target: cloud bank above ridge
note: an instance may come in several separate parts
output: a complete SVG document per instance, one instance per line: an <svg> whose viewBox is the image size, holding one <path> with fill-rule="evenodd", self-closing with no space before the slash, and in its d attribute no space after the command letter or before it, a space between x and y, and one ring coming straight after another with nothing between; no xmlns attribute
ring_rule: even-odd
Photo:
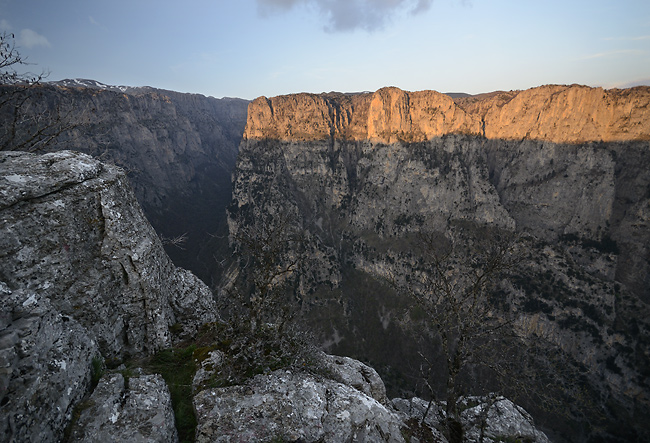
<svg viewBox="0 0 650 443"><path fill-rule="evenodd" d="M304 5L315 8L325 17L327 22L324 29L329 32L353 31L359 29L370 31L382 29L386 23L393 15L404 12L414 15L427 11L430 7L433 0L257 0L261 15L267 15L271 13L287 11L298 5Z"/></svg>

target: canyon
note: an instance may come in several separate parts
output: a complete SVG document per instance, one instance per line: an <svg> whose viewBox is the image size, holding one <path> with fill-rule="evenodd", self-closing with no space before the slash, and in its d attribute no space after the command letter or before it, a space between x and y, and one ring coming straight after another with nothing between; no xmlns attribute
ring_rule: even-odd
<svg viewBox="0 0 650 443"><path fill-rule="evenodd" d="M65 130L45 146L38 146L38 153L53 152L66 149L85 153L125 169L131 186L148 219L165 242L166 251L178 265L190 270L209 283L219 279L219 268L214 257L215 251L223 254L227 247L227 226L224 210L231 198L231 176L245 124L248 101L234 98L217 99L196 94L186 94L146 87L112 87L90 80L77 79L46 83L28 92L29 101L22 117L25 121L10 141L15 145L41 128L62 126ZM7 97L17 88L6 86L1 92ZM12 117L3 106L3 121L10 122ZM169 241L180 237L183 243L174 245ZM33 115L40 116L40 126L34 124Z"/></svg>
<svg viewBox="0 0 650 443"><path fill-rule="evenodd" d="M92 362L99 358L115 367L130 359L149 356L197 336L202 324L219 321L217 303L227 303L233 282L243 269L236 251L241 234L261 221L290 220L303 239L293 256L305 259L287 297L324 351L357 359L318 360L329 372L325 379L282 370L260 375L245 385L196 392L197 440L208 441L225 425L233 437L248 427L254 441L274 426L271 420L254 427L245 421L264 400L272 406L263 415L272 416L279 410L312 411L284 424L292 439L315 441L343 432L401 442L408 414L422 413L431 392L422 384L420 352L436 352L436 347L409 332L417 317L412 300L391 283L391 276L413 274L413 263L422 258L416 235L429 231L445 235L460 226L473 233L489 226L524 240L519 246L522 259L512 274L498 282L496 294L508 299L515 329L523 337L544 339L529 360L513 355L514 371L536 371L561 407L548 410L524 395L518 399L552 441L641 441L648 436L650 345L650 119L648 86L621 90L558 85L456 98L433 91L406 92L390 86L371 93L296 94L252 100L216 99L149 88L111 88L87 81L43 86L39 111L58 108L79 123L43 150L46 155L3 153L0 189L3 251L0 288L4 305L1 335L3 414L18 410L0 431L17 439L56 441L91 387ZM138 398L144 385L164 408L141 419L150 423L168 415L164 382L148 374L132 375L128 383L113 373L102 378L93 395L104 395L116 409L95 410L80 418L71 438L83 439L84 432L107 435L91 417L130 417L138 407L115 399ZM524 413L515 419L529 438L546 442ZM479 379L467 385L467 394L486 395L496 387ZM352 418L334 420L327 410L353 408ZM433 393L439 397L443 377L433 371ZM16 433L16 423L31 423L32 435ZM168 240L186 233L188 238L180 249ZM505 434L494 419L492 439ZM237 407L244 415L224 417L223 412ZM503 402L504 410L514 417L516 408ZM317 400L327 394L326 410ZM122 433L131 436L128 419Z"/></svg>

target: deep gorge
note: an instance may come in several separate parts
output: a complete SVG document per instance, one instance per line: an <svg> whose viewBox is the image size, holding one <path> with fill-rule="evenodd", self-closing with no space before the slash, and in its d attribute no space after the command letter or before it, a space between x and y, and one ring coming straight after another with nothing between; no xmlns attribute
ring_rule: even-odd
<svg viewBox="0 0 650 443"><path fill-rule="evenodd" d="M365 94L301 94L253 100L219 99L142 88L128 93L61 86L44 86L42 110L60 103L72 103L85 123L60 137L47 151L77 150L122 167L149 222L163 239L188 234L184 247L165 246L175 265L193 271L221 298L241 265L229 248L244 227L285 214L304 232L308 259L288 295L326 352L356 358L375 368L385 381L389 397L428 396L419 374L421 344L406 332L402 319L414 306L387 282L392 273L410 273L408 258L417 260L417 232L445 232L458 223L478 232L486 224L526 238L524 258L513 274L499 282L498 290L512 298L517 330L530 337L544 336L547 347L539 349L537 364L548 364L547 374L567 410L550 411L523 403L552 439L572 441L606 439L643 440L650 432L643 418L649 414L650 328L648 306L650 299L650 87L608 91L576 86L551 86L455 99L433 91L407 92L392 87ZM190 306L170 295L161 305L165 316L153 329L136 333L118 316L111 317L114 327L94 326L104 358L153 351L191 335L191 331L160 332L188 316L195 331L199 326ZM117 288L120 280L135 291L141 278L131 276L140 266L126 243L108 281ZM73 276L65 286L74 299L57 307L67 316L90 326L92 319L75 314L83 289L95 275L88 269L79 285ZM16 270L30 267L14 260L15 248L8 248L0 276L11 292L30 287ZM573 407L562 388L566 385L583 390L588 408ZM160 257L161 268L180 289L189 285ZM55 256L56 266L68 249L48 243L45 257ZM567 371L555 371L544 355L560 355ZM92 206L105 217L110 203L100 198ZM473 380L469 394L484 394L481 380ZM128 304L120 308L130 316L139 310ZM112 329L124 331L111 338ZM80 399L81 387L72 396Z"/></svg>

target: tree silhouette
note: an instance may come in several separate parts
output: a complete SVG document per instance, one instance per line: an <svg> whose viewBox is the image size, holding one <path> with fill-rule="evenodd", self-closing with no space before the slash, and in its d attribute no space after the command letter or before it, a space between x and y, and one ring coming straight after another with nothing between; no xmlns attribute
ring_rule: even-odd
<svg viewBox="0 0 650 443"><path fill-rule="evenodd" d="M47 73L35 74L25 71L20 71L19 68L26 68L29 64L16 48L14 34L4 32L0 37L0 150L38 151L43 149L61 135L77 126L71 119L73 107L70 103L60 100L56 100L49 103L44 100L42 80L46 77Z"/></svg>
<svg viewBox="0 0 650 443"><path fill-rule="evenodd" d="M467 223L455 223L447 234L436 232L423 232L418 235L419 258L391 276L392 283L400 292L406 292L423 312L427 330L433 340L438 342L443 361L445 384L445 416L441 417L445 433L450 442L463 441L463 431L460 419L459 403L465 391L464 382L471 372L488 372L499 373L500 362L508 346L512 346L517 340L510 327L513 321L507 315L510 302L508 293L495 291L498 281L512 269L517 259L515 252L515 239L507 232L494 228L473 226ZM435 356L420 355L424 360L423 377L433 396L422 418L422 423L426 419L435 398L435 390L430 383L430 377L435 367L440 365Z"/></svg>

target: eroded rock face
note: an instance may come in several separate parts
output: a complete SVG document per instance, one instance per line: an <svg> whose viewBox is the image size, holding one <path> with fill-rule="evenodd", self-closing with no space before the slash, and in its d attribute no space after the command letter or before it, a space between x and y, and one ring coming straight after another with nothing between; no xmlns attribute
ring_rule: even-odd
<svg viewBox="0 0 650 443"><path fill-rule="evenodd" d="M358 441L389 442L404 442L401 432L402 422L397 414L373 398L347 385L301 373L280 370L266 375L259 375L242 386L204 390L195 396L194 401L198 424L197 431L197 442L220 442L241 441L260 442L275 438L281 438L289 441L324 442Z"/></svg>
<svg viewBox="0 0 650 443"><path fill-rule="evenodd" d="M18 152L3 153L0 161L2 198L1 204L2 260L0 274L9 286L35 292L47 297L58 311L75 319L93 335L105 356L117 358L151 352L172 345L172 338L169 327L177 323L182 324L183 334L191 335L201 323L216 319L211 292L195 277L185 271L177 270L163 251L160 241L144 217L121 170L101 163L83 154L64 151L40 156Z"/></svg>
<svg viewBox="0 0 650 443"><path fill-rule="evenodd" d="M165 442L173 443L179 441L174 422L174 415L168 387L160 375L143 375L130 377L127 384L121 374L115 373L103 376L92 395L80 405L81 412L79 418L74 424L69 438L70 442Z"/></svg>
<svg viewBox="0 0 650 443"><path fill-rule="evenodd" d="M0 271L1 291L0 340L2 415L0 434L4 440L33 441L55 441L60 439L65 425L71 416L72 406L82 397L89 385L93 358L117 361L130 357L147 355L193 335L201 324L218 319L211 291L195 276L174 266L165 253L158 237L146 220L121 169L101 163L89 156L69 151L40 155L17 152L0 152Z"/></svg>

